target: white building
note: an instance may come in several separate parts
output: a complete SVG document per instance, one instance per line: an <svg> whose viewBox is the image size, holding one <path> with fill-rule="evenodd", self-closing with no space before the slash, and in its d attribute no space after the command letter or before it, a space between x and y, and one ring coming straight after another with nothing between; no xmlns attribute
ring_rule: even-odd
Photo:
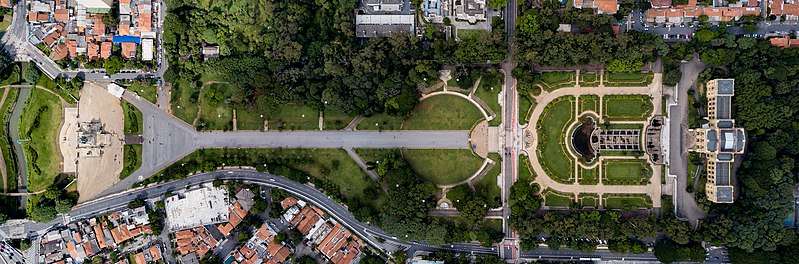
<svg viewBox="0 0 799 264"><path fill-rule="evenodd" d="M171 232L203 225L213 224L227 222L229 218L228 202L228 197L227 193L224 189L207 186L199 189L192 190L187 192L169 197L165 201L166 213L167 217L168 227Z"/></svg>
<svg viewBox="0 0 799 264"><path fill-rule="evenodd" d="M142 60L145 61L149 61L153 60L153 49L154 45L153 43L153 39L143 39L141 40L142 48Z"/></svg>

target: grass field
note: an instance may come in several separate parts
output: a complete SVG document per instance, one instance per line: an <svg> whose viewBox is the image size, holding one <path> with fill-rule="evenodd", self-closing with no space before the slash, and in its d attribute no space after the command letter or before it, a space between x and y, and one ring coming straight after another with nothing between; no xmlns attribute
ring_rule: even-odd
<svg viewBox="0 0 799 264"><path fill-rule="evenodd" d="M597 208L599 205L599 194L579 193L578 196L579 203L581 207L590 207Z"/></svg>
<svg viewBox="0 0 799 264"><path fill-rule="evenodd" d="M200 102L201 111L197 126L202 128L204 130L232 130L232 110L233 112L232 105L228 99L232 93L228 84L221 83L209 84L203 88L202 95Z"/></svg>
<svg viewBox="0 0 799 264"><path fill-rule="evenodd" d="M531 166L532 166L527 155L521 155L519 159L518 174L517 173L519 182L520 181L527 182L532 182L536 179L536 175Z"/></svg>
<svg viewBox="0 0 799 264"><path fill-rule="evenodd" d="M483 117L478 108L466 99L457 96L449 95L439 95L431 97L420 102L414 109L412 114L403 124L403 129L412 130L470 130L474 124Z"/></svg>
<svg viewBox="0 0 799 264"><path fill-rule="evenodd" d="M579 184L584 185L596 185L599 181L599 175L598 170L597 168L589 169L584 169L582 168L578 171L580 171L580 176L578 180Z"/></svg>
<svg viewBox="0 0 799 264"><path fill-rule="evenodd" d="M652 174L652 170L645 160L604 160L602 164L604 174L603 181L604 184L622 185L634 185L638 184L643 185L647 184Z"/></svg>
<svg viewBox="0 0 799 264"><path fill-rule="evenodd" d="M653 73L642 73L638 72L628 73L614 73L606 72L604 81L606 86L644 86L648 85L652 82L653 78Z"/></svg>
<svg viewBox="0 0 799 264"><path fill-rule="evenodd" d="M323 117L324 127L325 130L339 130L344 128L355 118L333 110L329 110L325 109L323 113Z"/></svg>
<svg viewBox="0 0 799 264"><path fill-rule="evenodd" d="M645 120L652 113L653 109L652 100L646 95L608 95L603 97L602 108L603 106L603 118L610 120Z"/></svg>
<svg viewBox="0 0 799 264"><path fill-rule="evenodd" d="M139 83L137 80L132 82L119 84L124 87L130 92L135 92L139 96L148 101L154 104L158 103L157 102L157 87L155 84Z"/></svg>
<svg viewBox="0 0 799 264"><path fill-rule="evenodd" d="M20 72L20 67L18 63L13 63L15 64L9 64L0 74L0 79L3 79L0 81L0 85L7 85L19 83L20 79L21 79Z"/></svg>
<svg viewBox="0 0 799 264"><path fill-rule="evenodd" d="M455 184L466 180L479 170L484 161L467 149L447 150L418 150L404 149L402 152L404 157L416 173L435 184L440 185Z"/></svg>
<svg viewBox="0 0 799 264"><path fill-rule="evenodd" d="M263 113L260 113L256 111L249 111L244 107L246 106L238 105L236 107L236 122L238 130L249 130L262 131L263 129L264 120L267 120Z"/></svg>
<svg viewBox="0 0 799 264"><path fill-rule="evenodd" d="M0 135L0 151L2 151L3 158L6 165L6 176L7 174L6 185L8 191L15 191L17 188L17 182L16 175L17 177L16 162L13 155L14 155L11 148L14 143L10 141L7 131L13 104L17 99L19 93L19 89L10 89L5 101L0 108L0 118L3 122L0 122L0 131L4 131ZM3 93L5 89L0 89L0 93Z"/></svg>
<svg viewBox="0 0 799 264"><path fill-rule="evenodd" d="M172 84L172 88L171 109L174 115L188 124L192 124L197 114L198 108L197 101L199 97L199 89L195 88L192 83L182 79L177 82Z"/></svg>
<svg viewBox="0 0 799 264"><path fill-rule="evenodd" d="M545 205L552 207L570 207L574 203L573 194L569 193L564 193L555 191L551 189L548 189L543 192L545 200Z"/></svg>
<svg viewBox="0 0 799 264"><path fill-rule="evenodd" d="M71 104L75 104L78 102L75 100L80 98L80 89L68 90L62 89L57 85L55 81L51 79L47 76L41 72L39 79L36 81L36 85L39 86L44 87L54 92L63 98L67 103Z"/></svg>
<svg viewBox="0 0 799 264"><path fill-rule="evenodd" d="M600 99L598 96L594 95L582 95L577 99L579 100L578 105L579 103L579 112L581 113L587 111L593 111L597 113L598 114L599 113L600 105Z"/></svg>
<svg viewBox="0 0 799 264"><path fill-rule="evenodd" d="M550 177L559 182L564 183L572 183L573 175L572 175L574 159L565 151L565 137L566 129L573 119L573 112L574 98L570 96L560 98L547 105L548 109L544 111L538 125L539 129L539 146L537 151L539 152L539 161Z"/></svg>
<svg viewBox="0 0 799 264"><path fill-rule="evenodd" d="M521 96L518 101L519 106L518 111L519 117L518 115L518 120L520 124L527 124L529 118L531 113L536 106L538 102L535 102L533 98L528 98L524 96Z"/></svg>
<svg viewBox="0 0 799 264"><path fill-rule="evenodd" d="M645 194L605 194L602 199L604 200L603 205L605 209L613 209L630 210L634 210L644 208L652 208L652 202L651 197Z"/></svg>
<svg viewBox="0 0 799 264"><path fill-rule="evenodd" d="M275 112L268 116L269 126L269 130L319 130L319 111L316 110L308 106L300 106L292 104L286 104L277 109Z"/></svg>
<svg viewBox="0 0 799 264"><path fill-rule="evenodd" d="M119 176L120 179L123 179L127 177L141 166L142 162L141 156L142 154L142 145L137 144L135 145L124 145L123 154L123 168Z"/></svg>
<svg viewBox="0 0 799 264"><path fill-rule="evenodd" d="M598 86L599 84L599 77L598 73L594 72L582 72L580 75L580 85L588 87L593 86Z"/></svg>
<svg viewBox="0 0 799 264"><path fill-rule="evenodd" d="M542 85L546 91L552 91L561 88L574 86L575 76L575 72L571 71L554 71L550 72L543 72L536 75L537 83Z"/></svg>
<svg viewBox="0 0 799 264"><path fill-rule="evenodd" d="M400 130L403 122L405 118L398 116L394 116L386 114L381 113L379 114L375 114L370 117L366 117L355 127L359 130Z"/></svg>
<svg viewBox="0 0 799 264"><path fill-rule="evenodd" d="M141 134L143 126L143 115L134 105L127 102L123 100L121 104L123 110L124 120L124 128L125 134Z"/></svg>
<svg viewBox="0 0 799 264"><path fill-rule="evenodd" d="M490 159L496 162L493 168L481 179L477 183L473 183L475 189L481 190L485 190L487 194L487 199L486 199L489 203L489 207L496 208L501 206L501 190L498 184L498 178L501 172L501 163L502 159L500 155L496 153L490 153L489 156Z"/></svg>
<svg viewBox="0 0 799 264"><path fill-rule="evenodd" d="M58 135L63 117L62 108L58 97L48 92L38 89L32 89L23 111L19 129L21 139L30 141L23 143L28 169L29 191L37 191L45 189L52 184L62 169L62 157L58 150Z"/></svg>
<svg viewBox="0 0 799 264"><path fill-rule="evenodd" d="M502 119L502 111L501 107L499 103L498 97L502 89L500 85L495 85L492 87L486 87L481 80L480 86L475 89L474 96L479 97L482 101L486 103L491 110L496 114L496 117L490 121L489 120L489 125L496 126L500 124Z"/></svg>

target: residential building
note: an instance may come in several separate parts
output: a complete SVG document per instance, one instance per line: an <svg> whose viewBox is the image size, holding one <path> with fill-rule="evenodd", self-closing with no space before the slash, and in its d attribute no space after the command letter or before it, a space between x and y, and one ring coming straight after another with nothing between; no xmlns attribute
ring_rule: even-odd
<svg viewBox="0 0 799 264"><path fill-rule="evenodd" d="M458 20L465 20L473 24L479 21L486 21L487 4L486 0L461 0L455 2L455 15Z"/></svg>
<svg viewBox="0 0 799 264"><path fill-rule="evenodd" d="M770 14L779 17L784 16L786 20L790 21L794 21L799 20L799 0L772 0L769 6Z"/></svg>
<svg viewBox="0 0 799 264"><path fill-rule="evenodd" d="M289 226L294 228L302 234L305 239L306 244L314 246L320 252L331 262L337 264L349 264L358 258L364 245L360 239L354 235L342 225L334 220L325 218L324 212L320 209L313 205L307 206L298 202L293 198L287 198L281 204L283 207L288 209L300 207L299 213L295 214L289 223Z"/></svg>
<svg viewBox="0 0 799 264"><path fill-rule="evenodd" d="M799 39L792 38L789 36L782 36L784 37L780 37L770 38L769 40L773 46L775 46L783 48L794 48L799 47Z"/></svg>
<svg viewBox="0 0 799 264"><path fill-rule="evenodd" d="M149 61L153 60L154 44L154 40L152 39L142 39L142 60L145 61Z"/></svg>
<svg viewBox="0 0 799 264"><path fill-rule="evenodd" d="M218 45L215 45L211 46L205 46L201 48L201 52L203 56L204 61L215 58L218 58L220 54L219 53L219 47Z"/></svg>
<svg viewBox="0 0 799 264"><path fill-rule="evenodd" d="M113 0L75 0L78 6L82 6L85 7L87 12L92 13L104 13L102 14L108 13L111 9L111 4L113 4Z"/></svg>
<svg viewBox="0 0 799 264"><path fill-rule="evenodd" d="M708 82L705 87L708 100L707 109L709 122L700 128L689 129L690 141L689 151L701 153L706 156L706 163L707 181L705 190L708 200L715 203L732 203L734 199L734 187L732 183L734 156L743 153L746 142L744 128L734 128L735 121L732 117L732 98L734 94L734 79L715 79Z"/></svg>
<svg viewBox="0 0 799 264"><path fill-rule="evenodd" d="M362 0L362 4L367 12L371 13L386 12L398 12L402 11L403 7L403 0Z"/></svg>
<svg viewBox="0 0 799 264"><path fill-rule="evenodd" d="M445 16L445 11L448 1L438 0L422 0L422 9L424 17L429 21L435 23L442 23Z"/></svg>
<svg viewBox="0 0 799 264"><path fill-rule="evenodd" d="M615 14L618 10L618 4L617 0L574 0L573 7L578 8L590 8L594 9L597 14Z"/></svg>

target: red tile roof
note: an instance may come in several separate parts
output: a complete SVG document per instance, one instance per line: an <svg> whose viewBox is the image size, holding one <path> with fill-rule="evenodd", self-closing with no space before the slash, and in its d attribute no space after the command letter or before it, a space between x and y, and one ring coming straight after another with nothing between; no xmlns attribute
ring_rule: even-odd
<svg viewBox="0 0 799 264"><path fill-rule="evenodd" d="M76 258L78 257L75 244L73 242L69 242L68 244L67 242L67 250L69 254L72 258Z"/></svg>
<svg viewBox="0 0 799 264"><path fill-rule="evenodd" d="M0 0L0 7L11 7L10 2L10 0Z"/></svg>
<svg viewBox="0 0 799 264"><path fill-rule="evenodd" d="M672 3L672 1L670 0L650 0L651 4L651 6L656 8L663 7L670 7Z"/></svg>
<svg viewBox="0 0 799 264"><path fill-rule="evenodd" d="M105 59L109 58L111 55L112 47L112 43L108 41L101 43L100 58Z"/></svg>
<svg viewBox="0 0 799 264"><path fill-rule="evenodd" d="M233 205L233 211L235 211L238 216L243 219L247 214L247 210L244 209L238 201L236 201Z"/></svg>
<svg viewBox="0 0 799 264"><path fill-rule="evenodd" d="M46 45L49 47L53 45L59 37L60 32L56 30L57 31L54 31L45 37L42 41Z"/></svg>
<svg viewBox="0 0 799 264"><path fill-rule="evenodd" d="M138 14L138 27L139 31L144 32L150 32L151 30L152 19L152 15L148 13L142 13Z"/></svg>
<svg viewBox="0 0 799 264"><path fill-rule="evenodd" d="M131 35L130 34L130 25L128 24L120 24L118 28L118 35L125 36Z"/></svg>
<svg viewBox="0 0 799 264"><path fill-rule="evenodd" d="M127 42L123 43L121 43L122 56L127 59L135 58L136 54L137 47L135 43Z"/></svg>
<svg viewBox="0 0 799 264"><path fill-rule="evenodd" d="M56 45L56 46L53 50L53 51L52 55L54 60L61 60L67 57L68 55L68 49L66 44L59 44L61 45ZM100 242L102 235L98 235L97 240L98 238L98 243L102 243ZM105 244L103 238L103 243L101 244Z"/></svg>
<svg viewBox="0 0 799 264"><path fill-rule="evenodd" d="M292 206L298 202L296 198L292 197L289 197L281 201L281 205L284 210Z"/></svg>
<svg viewBox="0 0 799 264"><path fill-rule="evenodd" d="M160 251L159 250L156 246L151 246L149 250L151 258L152 256L152 261L157 261L161 259Z"/></svg>
<svg viewBox="0 0 799 264"><path fill-rule="evenodd" d="M69 51L69 55L72 56L77 56L76 47L77 44L76 41L72 40L71 41L67 41L67 46ZM113 235L113 229L112 231L112 237Z"/></svg>
<svg viewBox="0 0 799 264"><path fill-rule="evenodd" d="M144 257L143 252L138 252L140 253L135 254L135 260L136 264L146 264L145 258Z"/></svg>
<svg viewBox="0 0 799 264"><path fill-rule="evenodd" d="M68 9L56 9L55 12L54 19L58 22L66 22L69 20Z"/></svg>
<svg viewBox="0 0 799 264"><path fill-rule="evenodd" d="M94 225L93 228L98 245L100 249L103 249L107 247L104 234L101 226L99 225Z"/></svg>
<svg viewBox="0 0 799 264"><path fill-rule="evenodd" d="M87 51L87 55L89 60L95 60L99 59L99 50L100 46L95 43L92 42L88 43Z"/></svg>
<svg viewBox="0 0 799 264"><path fill-rule="evenodd" d="M99 14L94 17L94 31L95 35L101 35L105 34L106 25L102 22L102 14Z"/></svg>
<svg viewBox="0 0 799 264"><path fill-rule="evenodd" d="M92 251L90 243L88 241L83 244L83 247L87 256L94 254L94 252Z"/></svg>
<svg viewBox="0 0 799 264"><path fill-rule="evenodd" d="M618 10L618 4L616 0L594 0L594 6L598 9L603 11L603 13L610 14L616 13Z"/></svg>

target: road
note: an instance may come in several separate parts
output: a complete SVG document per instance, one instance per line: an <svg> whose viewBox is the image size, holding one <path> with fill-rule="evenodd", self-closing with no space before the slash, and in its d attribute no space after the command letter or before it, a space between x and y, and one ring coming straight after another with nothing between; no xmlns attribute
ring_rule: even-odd
<svg viewBox="0 0 799 264"><path fill-rule="evenodd" d="M670 144L669 170L670 174L677 176L676 193L675 200L677 216L688 220L693 226L697 225L699 219L704 217L706 213L699 208L696 203L693 194L686 191L686 187L688 183L687 166L688 161L685 135L688 133L688 95L687 91L696 85L699 73L706 67L697 57L692 60L681 64L680 69L682 73L681 79L677 87L677 104L669 106Z"/></svg>
<svg viewBox="0 0 799 264"><path fill-rule="evenodd" d="M406 249L411 252L448 250L463 253L497 255L497 247L484 247L478 244L470 243L460 243L435 247L413 242L401 241L373 226L357 221L347 209L319 191L307 185L301 184L276 175L247 170L222 170L210 173L197 174L182 180L131 190L121 193L104 197L79 205L69 214L69 218L75 221L106 214L109 212L126 208L129 203L135 199L160 197L166 193L203 183L209 183L216 179L229 180L237 180L283 190L322 209L331 217L346 227L363 240L387 253ZM544 248L522 253L521 258L538 259L561 260L588 256L600 258L604 260L617 260L624 259L631 260L656 261L652 253L640 254L628 254L620 255L601 250L593 253L587 253L569 250L563 250L555 251ZM25 228L39 235L43 234L47 228L63 225L60 218L49 223L41 224L27 222ZM7 234L9 225L3 225L0 230Z"/></svg>
<svg viewBox="0 0 799 264"><path fill-rule="evenodd" d="M661 36L665 34L670 35L682 34L683 35L690 35L698 30L700 23L697 21L691 24L680 27L679 25L675 26L667 27L663 25L658 25L650 23L644 23L644 18L639 10L633 10L630 16L630 26L633 30L655 34ZM737 35L754 34L762 38L781 35L786 35L792 31L799 31L799 23L793 22L759 21L758 24L758 30L754 32L745 32L742 26L733 26L727 27L727 30ZM668 39L668 41L688 41L688 39ZM718 25L712 25L711 29L718 29Z"/></svg>
<svg viewBox="0 0 799 264"><path fill-rule="evenodd" d="M506 59L501 65L505 75L504 83L502 111L503 111L502 130L504 142L503 148L501 193L502 199L502 220L505 237L501 245L500 257L507 259L518 259L518 242L513 231L509 225L508 220L510 216L510 209L508 204L510 189L516 179L516 166L518 165L519 141L517 137L522 134L519 131L520 126L518 121L516 81L512 76L512 72L516 65L513 57L514 53L514 41L518 4L513 0L509 0L507 5L504 10L505 29L508 46L508 51Z"/></svg>

